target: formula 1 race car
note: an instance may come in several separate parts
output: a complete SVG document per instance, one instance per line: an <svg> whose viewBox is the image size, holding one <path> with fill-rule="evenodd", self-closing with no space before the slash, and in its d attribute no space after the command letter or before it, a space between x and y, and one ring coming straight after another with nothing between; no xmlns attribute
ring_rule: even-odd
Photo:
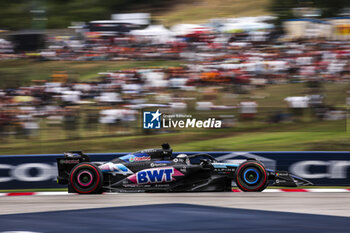
<svg viewBox="0 0 350 233"><path fill-rule="evenodd" d="M180 154L174 158L172 156L172 150L168 144L163 144L161 149L148 149L129 154L104 163L98 162L90 162L89 156L79 151L68 152L64 154L64 158L57 158L58 170L57 182L60 184L68 184L68 191L83 194L96 194L106 192L181 192L212 191L232 191L232 184L236 184L241 191L252 192L258 192L262 191L269 185L291 187L312 185L312 183L302 178L291 175L285 171L275 171L266 169L262 162L254 159L249 159L240 164L224 163L219 162L210 155L201 153L192 155Z"/></svg>

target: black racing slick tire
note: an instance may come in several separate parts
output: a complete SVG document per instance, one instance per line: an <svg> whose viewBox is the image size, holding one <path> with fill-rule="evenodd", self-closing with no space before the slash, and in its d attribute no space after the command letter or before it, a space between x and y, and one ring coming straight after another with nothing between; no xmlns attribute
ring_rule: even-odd
<svg viewBox="0 0 350 233"><path fill-rule="evenodd" d="M103 177L102 173L99 168L95 165L90 163L80 163L75 166L71 171L69 179L69 184L72 190L77 193L82 194L96 194L101 193L102 185L103 181Z"/></svg>
<svg viewBox="0 0 350 233"><path fill-rule="evenodd" d="M246 161L240 165L236 171L235 176L235 181L237 185L242 191L247 192L260 192L264 190L267 186L268 182L268 177L267 172L264 166L264 165L257 161Z"/></svg>

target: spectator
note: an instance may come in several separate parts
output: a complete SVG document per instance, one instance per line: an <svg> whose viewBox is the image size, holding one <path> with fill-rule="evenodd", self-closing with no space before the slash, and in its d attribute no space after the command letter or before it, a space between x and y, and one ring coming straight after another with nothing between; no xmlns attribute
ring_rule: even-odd
<svg viewBox="0 0 350 233"><path fill-rule="evenodd" d="M240 108L240 118L243 120L250 120L254 119L257 113L257 108L258 106L256 102L250 101L246 101L244 102L240 102L239 106Z"/></svg>
<svg viewBox="0 0 350 233"><path fill-rule="evenodd" d="M294 118L294 120L301 120L301 117L303 117L304 111L309 105L309 97L305 96L292 96L284 99L284 101L286 101L291 112Z"/></svg>

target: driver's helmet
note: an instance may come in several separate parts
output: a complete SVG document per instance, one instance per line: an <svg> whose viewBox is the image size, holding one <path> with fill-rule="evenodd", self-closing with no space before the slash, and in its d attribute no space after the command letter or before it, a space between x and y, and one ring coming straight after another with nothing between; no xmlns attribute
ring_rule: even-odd
<svg viewBox="0 0 350 233"><path fill-rule="evenodd" d="M178 161L186 163L188 166L190 164L190 160L187 155L188 154L180 154L176 157L178 160Z"/></svg>

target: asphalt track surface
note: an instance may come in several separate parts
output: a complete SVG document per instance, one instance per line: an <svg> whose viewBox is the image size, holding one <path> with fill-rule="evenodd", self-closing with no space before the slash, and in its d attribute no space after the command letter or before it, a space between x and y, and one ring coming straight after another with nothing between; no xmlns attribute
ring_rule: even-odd
<svg viewBox="0 0 350 233"><path fill-rule="evenodd" d="M105 195L23 196L16 196L0 197L0 233L8 231L53 232L84 232L88 233L99 232L259 232L263 233L280 232L286 233L293 232L308 232L312 233L327 232L350 232L350 193L232 193L224 193L160 193L156 194L148 193L125 193Z"/></svg>

